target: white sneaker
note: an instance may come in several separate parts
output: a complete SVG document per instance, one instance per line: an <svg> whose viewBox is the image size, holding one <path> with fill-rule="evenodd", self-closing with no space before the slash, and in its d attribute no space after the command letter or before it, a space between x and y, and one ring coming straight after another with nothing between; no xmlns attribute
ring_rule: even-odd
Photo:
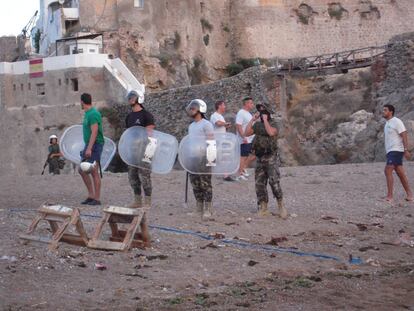
<svg viewBox="0 0 414 311"><path fill-rule="evenodd" d="M239 175L236 179L238 181L246 181L249 179L243 175Z"/></svg>
<svg viewBox="0 0 414 311"><path fill-rule="evenodd" d="M251 175L246 171L248 170L244 170L242 174L244 177L248 177Z"/></svg>

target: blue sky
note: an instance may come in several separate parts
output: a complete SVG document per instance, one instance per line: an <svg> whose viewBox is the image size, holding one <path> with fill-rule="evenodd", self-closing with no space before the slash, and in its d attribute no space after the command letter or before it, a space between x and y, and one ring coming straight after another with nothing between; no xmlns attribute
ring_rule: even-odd
<svg viewBox="0 0 414 311"><path fill-rule="evenodd" d="M18 35L34 14L37 9L38 11L39 4L39 0L0 0L0 36L9 35Z"/></svg>

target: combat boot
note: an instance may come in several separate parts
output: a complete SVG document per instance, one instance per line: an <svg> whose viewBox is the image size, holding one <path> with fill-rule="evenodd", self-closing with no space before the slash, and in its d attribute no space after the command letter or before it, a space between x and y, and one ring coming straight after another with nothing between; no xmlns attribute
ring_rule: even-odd
<svg viewBox="0 0 414 311"><path fill-rule="evenodd" d="M205 202L203 211L202 216L202 220L209 220L212 216L212 202Z"/></svg>
<svg viewBox="0 0 414 311"><path fill-rule="evenodd" d="M266 202L261 202L258 207L258 215L261 216L270 216L271 214L268 209L268 203Z"/></svg>
<svg viewBox="0 0 414 311"><path fill-rule="evenodd" d="M152 197L150 196L145 196L144 199L144 206L148 208L151 208L152 204Z"/></svg>
<svg viewBox="0 0 414 311"><path fill-rule="evenodd" d="M288 213L286 208L285 207L283 200L281 199L282 200L278 200L278 202L279 216L283 219L287 219L288 217Z"/></svg>
<svg viewBox="0 0 414 311"><path fill-rule="evenodd" d="M135 195L134 197L134 201L126 207L131 208L141 208L142 206L142 196L140 195Z"/></svg>
<svg viewBox="0 0 414 311"><path fill-rule="evenodd" d="M197 201L196 204L196 211L201 214L203 213L203 209L204 203L200 201Z"/></svg>

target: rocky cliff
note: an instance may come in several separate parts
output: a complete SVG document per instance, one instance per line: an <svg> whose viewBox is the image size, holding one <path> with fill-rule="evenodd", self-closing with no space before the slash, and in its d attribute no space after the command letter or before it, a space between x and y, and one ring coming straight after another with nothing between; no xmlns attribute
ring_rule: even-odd
<svg viewBox="0 0 414 311"><path fill-rule="evenodd" d="M175 89L149 94L146 107L155 114L159 129L181 138L185 135L189 120L184 111L185 106L192 98L204 98L209 106L209 114L213 111L214 101L221 99L226 100L228 107L227 119L233 120L244 96L252 96L256 102L269 102L277 112L282 135L279 141L282 161L286 165L308 165L380 161L384 159L383 130L384 121L381 115L383 104L390 103L396 106L396 116L404 121L409 131L411 148L414 148L414 34L394 38L390 44L386 54L371 67L352 70L345 74L323 75L290 75L280 73L262 66L249 69L236 76L205 85ZM122 104L116 106L122 121L128 111L128 107Z"/></svg>

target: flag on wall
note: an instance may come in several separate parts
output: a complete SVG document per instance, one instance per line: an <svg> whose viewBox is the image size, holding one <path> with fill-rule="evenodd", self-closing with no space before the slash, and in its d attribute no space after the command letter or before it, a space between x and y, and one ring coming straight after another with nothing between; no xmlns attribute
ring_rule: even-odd
<svg viewBox="0 0 414 311"><path fill-rule="evenodd" d="M29 61L30 71L30 78L36 78L43 77L43 59L34 59Z"/></svg>

